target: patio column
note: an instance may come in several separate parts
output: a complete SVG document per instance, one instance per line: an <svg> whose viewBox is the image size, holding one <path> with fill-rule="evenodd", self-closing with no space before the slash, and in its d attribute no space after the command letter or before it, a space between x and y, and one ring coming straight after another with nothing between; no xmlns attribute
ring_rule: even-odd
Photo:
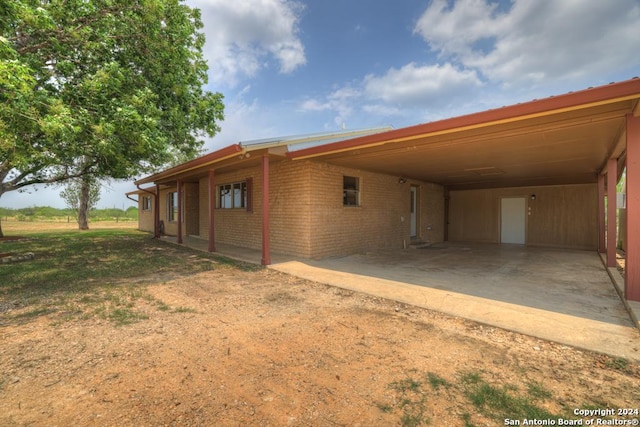
<svg viewBox="0 0 640 427"><path fill-rule="evenodd" d="M640 117L635 117L629 113L626 119L626 132L627 136L626 147L627 151L626 166L626 187L627 195L626 200L627 212L625 278L625 296L627 300L640 302Z"/></svg>
<svg viewBox="0 0 640 427"><path fill-rule="evenodd" d="M182 225L182 221L183 215L182 208L183 202L182 204L183 189L182 191L183 184L181 180L177 180L177 201L178 205L177 208L178 212L177 219L177 244L183 244Z"/></svg>
<svg viewBox="0 0 640 427"><path fill-rule="evenodd" d="M443 215L444 213L443 234L443 241L448 241L449 227L449 210L450 192L449 190L446 186L444 189L444 210Z"/></svg>
<svg viewBox="0 0 640 427"><path fill-rule="evenodd" d="M154 238L160 238L160 185L156 183L156 190L154 200Z"/></svg>
<svg viewBox="0 0 640 427"><path fill-rule="evenodd" d="M215 230L214 223L215 201L216 196L214 170L209 170L208 183L209 214L208 219L208 252L215 252Z"/></svg>
<svg viewBox="0 0 640 427"><path fill-rule="evenodd" d="M269 225L269 159L268 154L264 154L262 161L262 178L263 182L262 201L262 259L261 261L262 265L270 265L271 263L269 240L269 232L270 234Z"/></svg>
<svg viewBox="0 0 640 427"><path fill-rule="evenodd" d="M599 238L598 242L598 251L602 254L606 253L605 230L605 175L599 173L598 178L597 198L598 208L598 234Z"/></svg>
<svg viewBox="0 0 640 427"><path fill-rule="evenodd" d="M616 216L617 204L616 186L617 182L617 159L610 159L607 164L607 267L616 267L616 253L617 231L617 220Z"/></svg>

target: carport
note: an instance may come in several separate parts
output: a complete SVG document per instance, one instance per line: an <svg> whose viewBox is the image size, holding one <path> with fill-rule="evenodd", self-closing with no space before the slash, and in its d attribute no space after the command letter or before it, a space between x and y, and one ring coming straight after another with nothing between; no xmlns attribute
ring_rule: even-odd
<svg viewBox="0 0 640 427"><path fill-rule="evenodd" d="M317 159L332 164L387 174L440 184L445 187L445 240L463 240L490 243L505 243L505 198L524 200L526 229L519 242L529 246L551 246L592 250L605 254L607 267L615 267L617 230L616 223L616 203L605 203L616 200L616 186L626 166L626 260L624 298L634 303L640 300L640 80L635 79L506 107L291 152L286 155L292 159ZM540 195L530 189L551 190L557 186L574 186L583 192L578 198L572 189L549 197L547 214L539 216L533 203ZM506 188L516 192L507 196L491 193ZM457 197L470 191L479 191L480 197ZM564 230L566 223L573 227L571 234ZM574 291L577 297L585 290L578 287ZM454 220L472 225L453 225ZM582 215L588 209L594 214Z"/></svg>

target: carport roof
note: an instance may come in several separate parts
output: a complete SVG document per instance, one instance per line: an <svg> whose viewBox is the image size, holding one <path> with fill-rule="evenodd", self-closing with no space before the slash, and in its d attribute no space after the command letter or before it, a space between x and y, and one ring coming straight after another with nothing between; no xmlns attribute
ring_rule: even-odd
<svg viewBox="0 0 640 427"><path fill-rule="evenodd" d="M608 159L624 157L626 137L625 132L625 118L627 114L640 115L640 79L634 79L547 98L448 119L288 152L287 156L292 159L316 159L341 166L374 171L441 184L453 189L485 188L489 187L590 183L595 182Z"/></svg>

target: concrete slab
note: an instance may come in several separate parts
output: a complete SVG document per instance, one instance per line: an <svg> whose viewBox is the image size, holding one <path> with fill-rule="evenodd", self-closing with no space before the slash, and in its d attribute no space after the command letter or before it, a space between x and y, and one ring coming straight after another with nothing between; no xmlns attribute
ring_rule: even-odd
<svg viewBox="0 0 640 427"><path fill-rule="evenodd" d="M612 284L597 254L592 252L504 245L476 244L442 244L423 249L378 252L320 261L292 261L273 264L271 268L301 277L434 310L544 339L640 362L640 336Z"/></svg>
<svg viewBox="0 0 640 427"><path fill-rule="evenodd" d="M419 249L379 251L339 258L320 260L297 259L285 256L272 256L272 269L326 284L418 306L551 341L640 362L640 334L630 317L597 253L593 252L508 245L446 243ZM221 254L251 262L260 263L260 252L226 245L217 245ZM200 246L190 240L185 243L195 247Z"/></svg>

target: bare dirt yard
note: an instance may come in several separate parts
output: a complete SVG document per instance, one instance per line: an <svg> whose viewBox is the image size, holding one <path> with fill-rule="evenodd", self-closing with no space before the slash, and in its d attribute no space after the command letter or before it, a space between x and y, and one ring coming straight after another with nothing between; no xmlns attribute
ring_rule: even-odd
<svg viewBox="0 0 640 427"><path fill-rule="evenodd" d="M177 277L154 275L141 279L128 307L139 314L133 323L116 323L98 315L66 318L63 312L26 313L19 308L0 310L0 426L389 426L398 425L471 426L502 425L527 419L569 420L585 422L619 419L636 426L640 404L640 367L628 361L582 351L422 309L300 279L266 269L240 267L231 264L208 271ZM630 409L632 413L577 413L573 412Z"/></svg>

